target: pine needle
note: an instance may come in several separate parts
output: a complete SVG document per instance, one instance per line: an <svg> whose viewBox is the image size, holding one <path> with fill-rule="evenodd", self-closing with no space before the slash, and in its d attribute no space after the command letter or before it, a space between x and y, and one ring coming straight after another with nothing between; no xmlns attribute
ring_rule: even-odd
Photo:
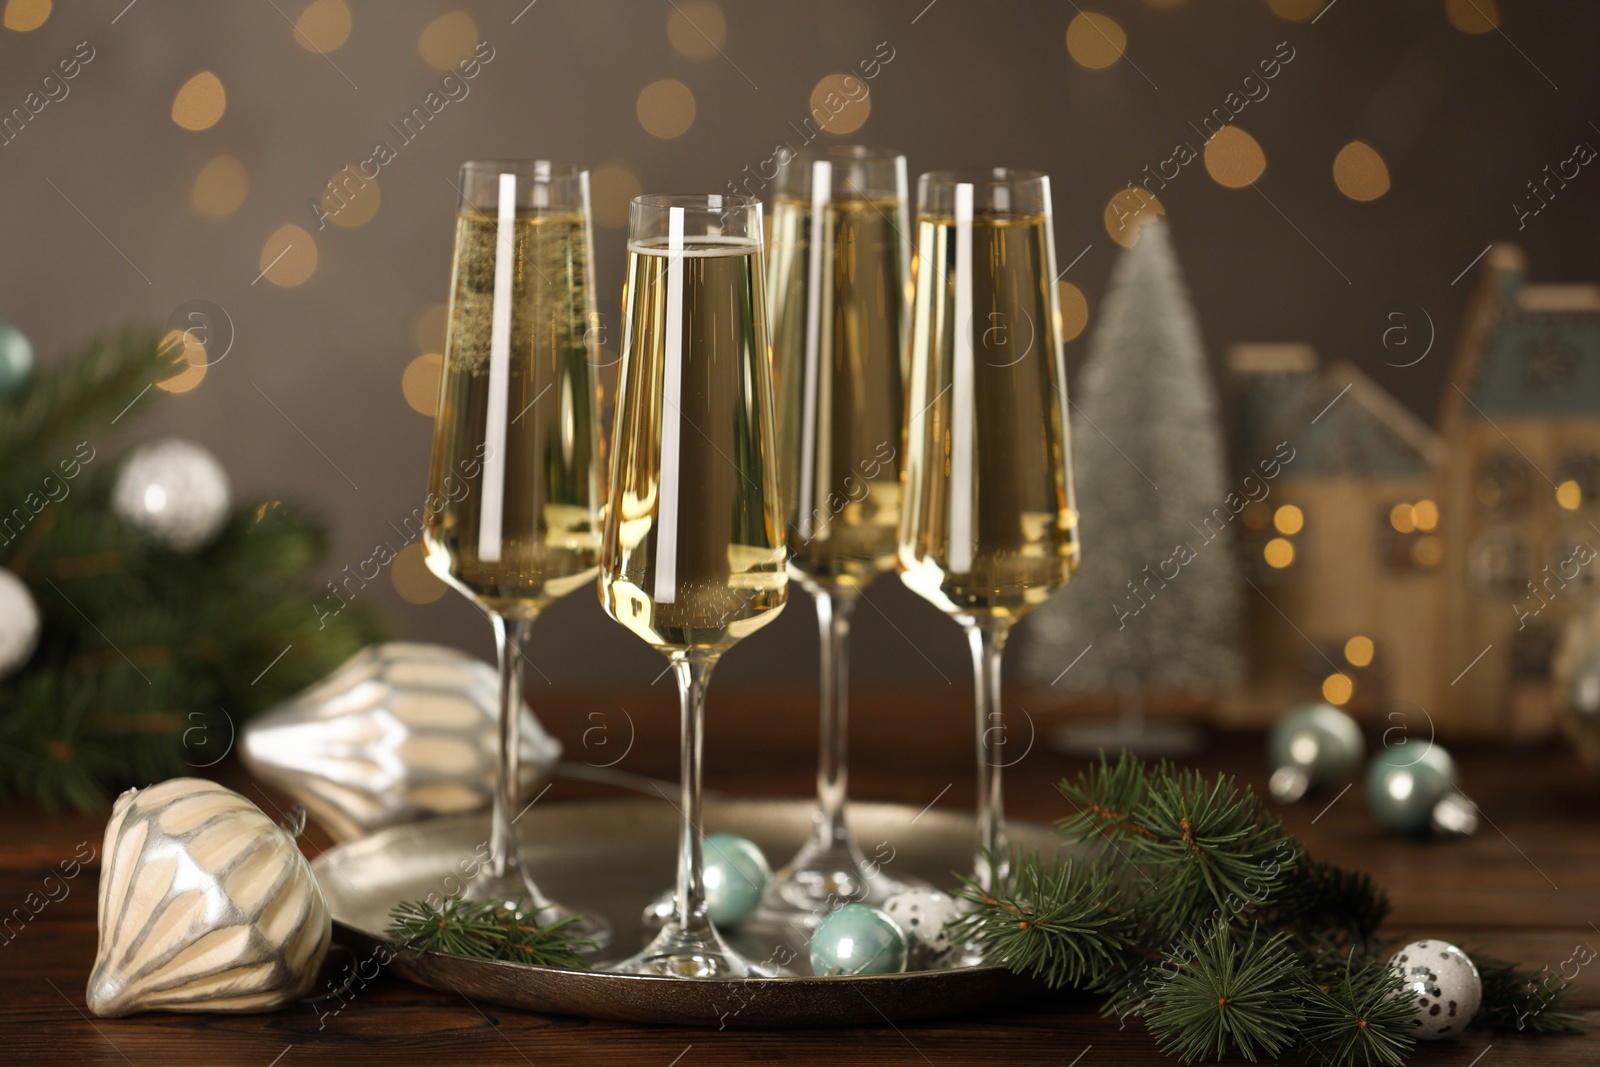
<svg viewBox="0 0 1600 1067"><path fill-rule="evenodd" d="M540 927L492 902L467 902L451 898L438 907L423 901L402 902L391 910L388 934L404 947L473 958L512 961L531 965L570 969L588 969L579 953L595 945L594 941L569 934L566 929L577 920L571 917Z"/></svg>
<svg viewBox="0 0 1600 1067"><path fill-rule="evenodd" d="M1170 975L1157 989L1147 1010L1147 1025L1163 1050L1189 1063L1222 1056L1234 1049L1253 1063L1261 1055L1273 1057L1290 1044L1305 1013L1297 982L1301 968L1280 933L1263 939L1254 925L1245 936L1220 921L1213 921L1196 934L1184 934L1165 965Z"/></svg>
<svg viewBox="0 0 1600 1067"><path fill-rule="evenodd" d="M1545 967L1535 970L1492 956L1480 948L1467 951L1478 971L1483 985L1482 1002L1470 1025L1503 1034L1563 1035L1585 1033L1577 1013L1566 1002L1572 987L1560 971ZM1591 949L1584 964L1595 957Z"/></svg>
<svg viewBox="0 0 1600 1067"><path fill-rule="evenodd" d="M1344 971L1325 985L1308 985L1305 994L1305 1019L1301 1032L1301 1048L1315 1053L1333 1067L1401 1067L1415 1044L1415 1023L1411 999L1399 996L1403 983L1401 977L1383 963L1353 953L1345 959Z"/></svg>

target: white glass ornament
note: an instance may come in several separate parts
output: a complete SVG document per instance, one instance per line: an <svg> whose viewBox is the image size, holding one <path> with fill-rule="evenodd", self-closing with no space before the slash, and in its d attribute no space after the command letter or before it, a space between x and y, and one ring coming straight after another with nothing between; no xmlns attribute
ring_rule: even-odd
<svg viewBox="0 0 1600 1067"><path fill-rule="evenodd" d="M225 469L211 453L198 444L178 438L167 438L136 448L122 461L112 494L113 510L124 520L165 547L182 552L198 549L214 538L226 521L230 504L230 485Z"/></svg>
<svg viewBox="0 0 1600 1067"><path fill-rule="evenodd" d="M1477 969L1465 952L1453 944L1439 940L1422 940L1405 945L1391 957L1390 965L1404 980L1403 996L1410 996L1415 1006L1416 1037L1421 1040L1438 1040L1458 1033L1466 1027L1479 1007L1482 994L1482 982Z"/></svg>
<svg viewBox="0 0 1600 1067"><path fill-rule="evenodd" d="M384 827L438 815L468 812L489 806L494 788L499 697L496 669L452 648L418 643L390 642L363 649L319 683L253 720L242 730L241 757L250 773L295 797L339 841L357 838ZM545 732L524 703L520 731L522 789L549 775L561 755L561 744Z"/></svg>
<svg viewBox="0 0 1600 1067"><path fill-rule="evenodd" d="M305 995L315 982L331 938L331 922L323 894L291 835L241 795L210 781L180 777L143 790L129 790L118 797L106 829L98 909L99 947L86 994L88 1009L99 1016L120 1016L147 1010L199 1012L247 1012L271 1010Z"/></svg>
<svg viewBox="0 0 1600 1067"><path fill-rule="evenodd" d="M961 946L952 944L945 930L946 925L962 914L962 902L934 889L918 888L894 894L883 904L883 909L906 933L908 945L907 970L929 970L953 967L960 955Z"/></svg>
<svg viewBox="0 0 1600 1067"><path fill-rule="evenodd" d="M18 670L27 662L36 646L40 628L40 618L37 606L27 586L10 570L0 568L0 679Z"/></svg>

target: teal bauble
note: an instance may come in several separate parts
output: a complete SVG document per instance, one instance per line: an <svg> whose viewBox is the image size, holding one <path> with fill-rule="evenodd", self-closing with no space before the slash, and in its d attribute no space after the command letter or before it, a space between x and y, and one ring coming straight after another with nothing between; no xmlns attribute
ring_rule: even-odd
<svg viewBox="0 0 1600 1067"><path fill-rule="evenodd" d="M33 349L27 338L20 330L0 319L0 401L18 393L31 379L34 362Z"/></svg>
<svg viewBox="0 0 1600 1067"><path fill-rule="evenodd" d="M703 852L704 888L709 918L718 926L728 928L737 926L752 914L760 904L772 879L772 871L762 851L749 840L730 834L715 834L704 837Z"/></svg>
<svg viewBox="0 0 1600 1067"><path fill-rule="evenodd" d="M1433 821L1436 805L1456 793L1458 777L1454 761L1442 747L1432 741L1410 740L1406 743L1384 749L1374 756L1367 773L1366 788L1369 807L1383 825L1394 832L1411 835L1420 835L1428 831Z"/></svg>
<svg viewBox="0 0 1600 1067"><path fill-rule="evenodd" d="M1364 742L1359 728L1349 715L1328 703L1314 702L1294 706L1282 717L1268 735L1267 744L1268 761L1273 770L1269 786L1275 798L1283 802L1294 802L1308 792L1328 787L1352 777L1358 771L1364 751Z"/></svg>
<svg viewBox="0 0 1600 1067"><path fill-rule="evenodd" d="M905 969L907 956L906 936L894 919L881 910L864 904L847 904L824 917L812 937L809 956L813 973L818 976L899 974Z"/></svg>

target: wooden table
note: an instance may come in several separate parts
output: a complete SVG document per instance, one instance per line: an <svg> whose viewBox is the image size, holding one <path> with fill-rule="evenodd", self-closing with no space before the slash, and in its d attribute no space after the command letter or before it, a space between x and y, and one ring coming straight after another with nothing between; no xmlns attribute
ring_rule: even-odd
<svg viewBox="0 0 1600 1067"><path fill-rule="evenodd" d="M0 946L0 1063L165 1065L429 1064L511 1065L569 1063L667 1066L761 1062L1114 1065L1167 1063L1141 1026L1100 1019L1090 999L1068 996L971 1018L863 1030L782 1032L663 1029L523 1014L381 978L324 1025L309 1006L258 1016L157 1015L102 1021L85 1014L84 989L94 952L97 864L90 865ZM1484 829L1469 842L1419 843L1386 836L1367 812L1360 787L1285 809L1286 824L1318 855L1366 869L1387 889L1395 908L1385 930L1396 938L1440 937L1555 970L1579 943L1600 945L1600 782L1562 747L1457 750L1465 786L1485 815ZM968 690L963 686L939 691L856 693L853 730L854 794L861 798L967 810L973 798ZM813 693L712 691L708 736L707 785L731 793L796 797L809 792L813 771ZM663 684L645 693L543 696L540 715L577 761L608 762L633 738L624 769L670 777L675 768L675 698ZM0 912L17 907L86 842L98 855L105 814L52 816L12 802L0 828ZM1566 1039L1491 1038L1480 1034L1418 1049L1416 1065L1600 1064L1600 1032ZM1048 822L1063 811L1053 784L1082 763L1050 751L1042 736L1052 720L1036 713L1037 743L1007 777L1011 815ZM1206 771L1226 770L1261 790L1266 778L1259 735L1223 735L1195 762ZM1582 973L1575 1001L1592 1032L1600 1027L1600 983ZM562 781L543 802L594 794L594 787ZM226 763L223 777L265 806L268 798ZM305 843L312 853L328 843L313 828ZM1016 744L1029 732L1024 720L1011 735ZM1029 707L1026 693L1007 705Z"/></svg>

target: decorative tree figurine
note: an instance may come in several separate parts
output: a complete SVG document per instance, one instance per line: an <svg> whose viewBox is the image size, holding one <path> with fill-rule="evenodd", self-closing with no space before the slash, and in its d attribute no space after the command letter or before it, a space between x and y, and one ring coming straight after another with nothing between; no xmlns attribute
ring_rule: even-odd
<svg viewBox="0 0 1600 1067"><path fill-rule="evenodd" d="M1073 446L1085 552L1083 564L1067 588L1037 613L1021 669L1030 683L1078 690L1120 690L1129 695L1120 729L1093 740L1134 742L1140 734L1137 694L1150 689L1216 689L1233 683L1240 673L1237 636L1241 587L1234 546L1234 521L1256 479L1229 486L1217 403L1197 324L1164 221L1142 226L1137 243L1120 254L1076 391L1081 417L1075 419Z"/></svg>

